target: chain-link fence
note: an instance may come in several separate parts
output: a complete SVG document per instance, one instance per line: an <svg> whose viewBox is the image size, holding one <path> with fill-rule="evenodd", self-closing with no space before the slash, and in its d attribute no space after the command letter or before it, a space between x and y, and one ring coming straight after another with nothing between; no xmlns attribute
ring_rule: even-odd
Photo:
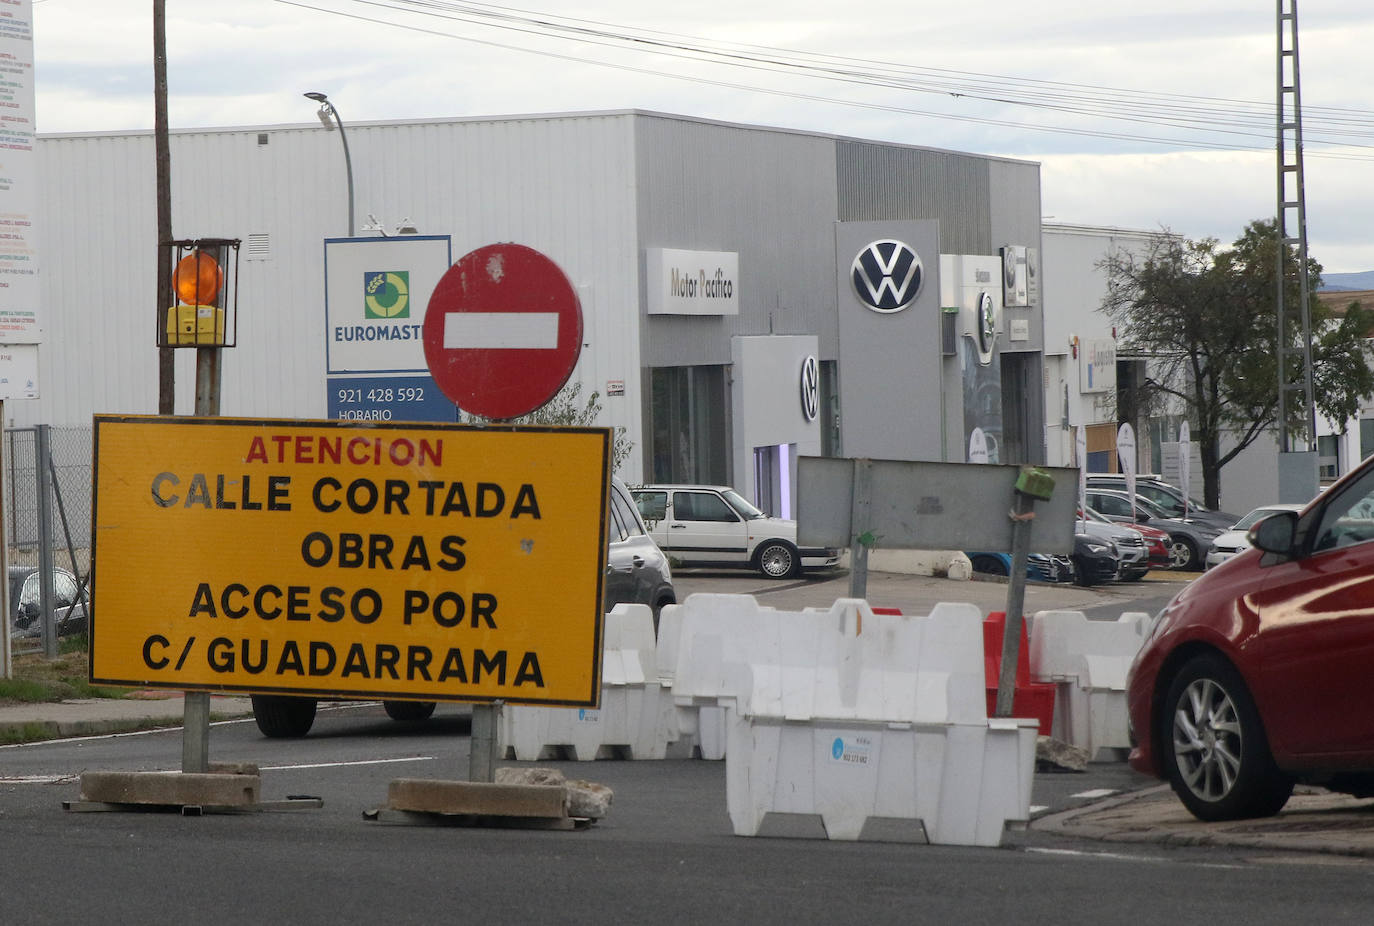
<svg viewBox="0 0 1374 926"><path fill-rule="evenodd" d="M92 428L52 428L41 425L31 428L4 430L3 465L3 507L9 564L9 619L11 626L11 652L17 655L42 651L55 656L57 634L85 629L88 622L91 576Z"/></svg>

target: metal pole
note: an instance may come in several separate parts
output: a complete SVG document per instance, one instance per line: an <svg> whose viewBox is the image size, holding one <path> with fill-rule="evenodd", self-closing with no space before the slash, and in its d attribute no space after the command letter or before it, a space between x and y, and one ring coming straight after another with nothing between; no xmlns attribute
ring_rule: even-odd
<svg viewBox="0 0 1374 926"><path fill-rule="evenodd" d="M54 558L52 552L52 484L48 463L50 452L49 425L41 424L35 428L35 452L38 534L38 560L39 570L42 642L46 658L52 660L58 657L58 642L53 610L54 588Z"/></svg>
<svg viewBox="0 0 1374 926"><path fill-rule="evenodd" d="M876 539L868 529L871 517L872 460L868 459L854 459L853 497L851 501L850 534L852 539L849 593L851 598L866 599L866 591L869 548L874 545Z"/></svg>
<svg viewBox="0 0 1374 926"><path fill-rule="evenodd" d="M205 773L209 766L209 716L210 694L204 691L186 691L184 697L182 772L187 773ZM195 412L198 417L218 416L220 405L220 371L221 349L217 347L199 347L196 352L196 379Z"/></svg>
<svg viewBox="0 0 1374 926"><path fill-rule="evenodd" d="M473 705L470 739L469 781L493 783L496 764L497 740L497 726L501 702L477 703Z"/></svg>
<svg viewBox="0 0 1374 926"><path fill-rule="evenodd" d="M348 211L348 236L353 237L355 228L354 213L354 184L350 153L343 122L331 100L328 106L338 126L344 153L347 179Z"/></svg>
<svg viewBox="0 0 1374 926"><path fill-rule="evenodd" d="M161 333L166 322L166 313L172 304L171 253L162 243L172 240L172 228L170 194L170 159L167 102L167 73L165 27L165 0L154 0L153 25L155 96L155 155L156 213L158 244L157 254L156 313L155 343L163 344ZM164 415L174 414L175 379L174 348L162 345L158 350L158 412Z"/></svg>
<svg viewBox="0 0 1374 926"><path fill-rule="evenodd" d="M1034 502L1033 498L1019 491L1014 496L1012 539L1012 561L1004 626L995 713L995 717L1010 717L1012 713L1017 664L1019 657L1027 567Z"/></svg>
<svg viewBox="0 0 1374 926"><path fill-rule="evenodd" d="M0 581L0 614L6 615L0 622L0 678L12 678L13 669L11 658L11 622L8 616L12 613L12 605L9 599L9 581ZM6 493L5 486L10 479L9 469L5 459L7 455L2 431L0 433L0 576L8 576L9 549L3 528L5 521L4 509ZM0 398L0 422L4 421L4 401Z"/></svg>

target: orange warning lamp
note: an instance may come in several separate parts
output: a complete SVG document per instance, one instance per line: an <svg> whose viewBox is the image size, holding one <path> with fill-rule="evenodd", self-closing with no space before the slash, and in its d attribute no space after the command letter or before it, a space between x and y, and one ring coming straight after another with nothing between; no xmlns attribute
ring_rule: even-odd
<svg viewBox="0 0 1374 926"><path fill-rule="evenodd" d="M159 323L159 347L217 347L233 346L236 323L236 296L235 279L239 239L202 239L164 242L162 246L168 250L168 265L172 266L171 282L174 303L165 309L165 323Z"/></svg>
<svg viewBox="0 0 1374 926"><path fill-rule="evenodd" d="M223 273L218 263L209 253L196 249L180 260L173 271L173 288L180 302L190 305L215 305L223 280Z"/></svg>

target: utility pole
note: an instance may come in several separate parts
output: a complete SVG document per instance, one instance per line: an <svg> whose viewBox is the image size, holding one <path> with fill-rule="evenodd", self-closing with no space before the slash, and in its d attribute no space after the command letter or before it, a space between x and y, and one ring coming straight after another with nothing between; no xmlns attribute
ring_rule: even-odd
<svg viewBox="0 0 1374 926"><path fill-rule="evenodd" d="M170 189L170 156L168 132L165 15L165 0L153 0L153 27L155 98L155 137L157 248L156 320L155 343L162 344L166 338L157 336L167 321L168 308L173 305L171 251L164 245L172 240ZM175 379L174 349L162 345L158 349L158 414L169 415L174 414Z"/></svg>
<svg viewBox="0 0 1374 926"><path fill-rule="evenodd" d="M1302 146L1297 0L1277 0L1277 195L1276 288L1277 345L1278 499L1284 502L1306 502L1315 496L1318 489L1315 400L1313 394L1307 241ZM1290 247L1297 250L1298 306L1286 305L1287 280L1285 270ZM1301 343L1291 343L1296 334Z"/></svg>

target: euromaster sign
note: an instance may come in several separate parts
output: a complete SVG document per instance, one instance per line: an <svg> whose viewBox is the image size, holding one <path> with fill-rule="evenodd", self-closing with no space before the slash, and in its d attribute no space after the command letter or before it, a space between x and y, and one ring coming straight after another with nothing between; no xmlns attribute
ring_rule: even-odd
<svg viewBox="0 0 1374 926"><path fill-rule="evenodd" d="M95 564L99 573L90 634L92 682L179 689L295 693L329 697L520 702L590 707L598 704L603 623L601 582L606 540L609 429L438 425L357 425L343 422L95 416Z"/></svg>

